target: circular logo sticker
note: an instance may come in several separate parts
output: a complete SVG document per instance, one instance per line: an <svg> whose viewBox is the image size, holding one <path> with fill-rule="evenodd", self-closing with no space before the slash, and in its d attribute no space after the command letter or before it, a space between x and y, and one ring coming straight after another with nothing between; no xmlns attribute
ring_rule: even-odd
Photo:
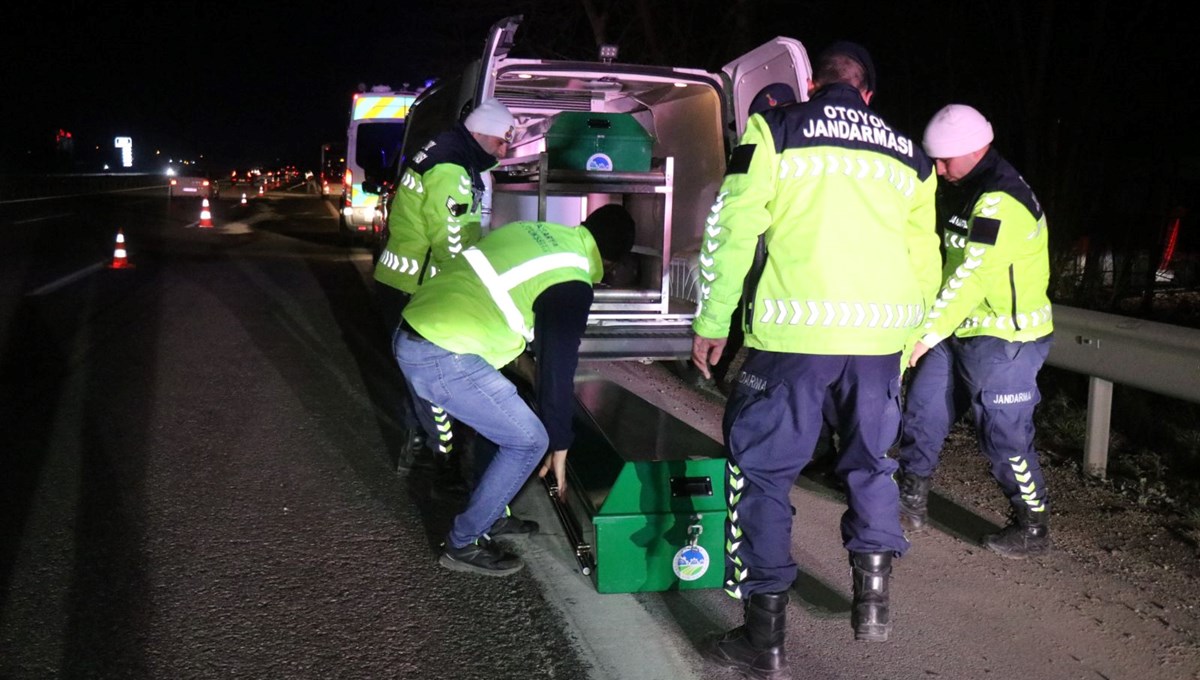
<svg viewBox="0 0 1200 680"><path fill-rule="evenodd" d="M675 554L672 565L674 573L682 581L693 581L702 577L706 572L710 563L710 559L706 550L698 545L686 545Z"/></svg>
<svg viewBox="0 0 1200 680"><path fill-rule="evenodd" d="M613 171L613 165L611 158L607 154L601 153L595 153L588 158L585 166L587 171Z"/></svg>

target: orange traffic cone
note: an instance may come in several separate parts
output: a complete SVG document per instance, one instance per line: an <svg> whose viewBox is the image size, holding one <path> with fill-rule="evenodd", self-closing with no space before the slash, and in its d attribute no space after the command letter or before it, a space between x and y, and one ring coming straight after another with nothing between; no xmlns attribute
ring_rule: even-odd
<svg viewBox="0 0 1200 680"><path fill-rule="evenodd" d="M213 224L209 201L206 197L202 201L199 223L198 226L201 228L213 228Z"/></svg>
<svg viewBox="0 0 1200 680"><path fill-rule="evenodd" d="M263 196L265 192L265 189L263 185L260 185L258 189L258 194L259 196Z"/></svg>
<svg viewBox="0 0 1200 680"><path fill-rule="evenodd" d="M247 203L247 198L245 192L242 192L240 202L241 205L245 206Z"/></svg>
<svg viewBox="0 0 1200 680"><path fill-rule="evenodd" d="M135 267L128 259L125 244L125 239L122 230L119 229L116 238L113 258L109 268L114 269L130 269Z"/></svg>

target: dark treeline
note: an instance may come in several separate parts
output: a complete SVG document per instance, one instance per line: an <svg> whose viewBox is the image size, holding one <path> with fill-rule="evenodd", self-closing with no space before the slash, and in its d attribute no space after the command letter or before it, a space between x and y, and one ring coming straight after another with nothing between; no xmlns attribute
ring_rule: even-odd
<svg viewBox="0 0 1200 680"><path fill-rule="evenodd" d="M1093 307L1116 307L1123 295L1151 288L1175 216L1184 216L1177 234L1175 283L1198 287L1188 257L1200 250L1200 226L1191 215L1200 177L1200 140L1191 128L1197 116L1195 38L1177 3L1157 0L1139 3L1040 1L887 2L754 0L578 0L574 2L466 0L428 15L454 14L460 21L425 22L422 43L437 45L440 62L420 64L426 69L453 68L478 56L487 26L504 15L524 14L516 53L549 58L594 59L600 42L620 45L620 61L717 69L740 54L779 34L800 39L814 57L824 45L838 39L857 40L873 51L880 77L874 106L917 139L930 115L947 102L975 105L993 122L999 150L1020 169L1040 197L1049 217L1057 271L1064 278L1054 286L1058 301Z"/></svg>

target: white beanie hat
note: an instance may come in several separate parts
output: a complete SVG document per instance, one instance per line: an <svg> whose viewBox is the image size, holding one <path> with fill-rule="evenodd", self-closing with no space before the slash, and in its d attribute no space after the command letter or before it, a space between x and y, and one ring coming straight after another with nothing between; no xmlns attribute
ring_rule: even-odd
<svg viewBox="0 0 1200 680"><path fill-rule="evenodd" d="M972 107L960 104L951 104L944 107L933 116L924 131L923 146L927 154L933 159L944 159L963 156L982 149L993 140L993 128L985 117Z"/></svg>
<svg viewBox="0 0 1200 680"><path fill-rule="evenodd" d="M467 117L464 122L465 127L472 132L483 134L511 141L515 120L513 116L505 106L495 98L489 98L482 101Z"/></svg>

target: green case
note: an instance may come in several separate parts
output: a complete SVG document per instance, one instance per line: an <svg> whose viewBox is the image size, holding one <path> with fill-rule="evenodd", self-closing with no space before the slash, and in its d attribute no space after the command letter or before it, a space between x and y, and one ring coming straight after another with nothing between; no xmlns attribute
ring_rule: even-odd
<svg viewBox="0 0 1200 680"><path fill-rule="evenodd" d="M611 113L563 112L556 115L545 136L550 169L632 172L646 172L650 170L653 138L631 114Z"/></svg>
<svg viewBox="0 0 1200 680"><path fill-rule="evenodd" d="M594 553L595 567L592 574L599 593L644 592L721 587L724 579L725 484L726 464L723 447L710 438L613 383L601 380L584 380L576 383L576 399L580 407L576 425L577 437L568 459L574 492L570 508L582 517L579 523Z"/></svg>

